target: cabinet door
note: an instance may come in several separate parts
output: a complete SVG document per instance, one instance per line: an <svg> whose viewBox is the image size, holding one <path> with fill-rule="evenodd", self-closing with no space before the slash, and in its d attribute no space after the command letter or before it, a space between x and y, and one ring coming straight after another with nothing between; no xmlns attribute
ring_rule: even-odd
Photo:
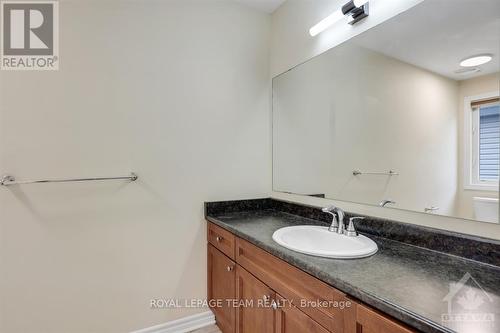
<svg viewBox="0 0 500 333"><path fill-rule="evenodd" d="M210 301L210 306L215 315L217 324L223 333L233 333L235 328L235 309L232 305L232 302L235 298L235 263L214 247L208 243L208 298Z"/></svg>
<svg viewBox="0 0 500 333"><path fill-rule="evenodd" d="M236 333L274 333L274 318L275 312L271 306L274 302L274 292L268 287L240 266L236 267L236 295L238 302L238 307L236 310Z"/></svg>
<svg viewBox="0 0 500 333"><path fill-rule="evenodd" d="M414 333L418 331L416 331L405 327L393 320L381 314L362 305L357 305L357 312L356 316L357 328L357 333Z"/></svg>
<svg viewBox="0 0 500 333"><path fill-rule="evenodd" d="M297 308L306 314L331 332L340 333L343 331L344 319L345 311L337 307L313 306L302 306L302 301L312 302L318 304L318 302L344 302L348 301L343 293L337 290L306 273L248 242L238 238L236 240L236 260L238 264L246 269L276 292L288 300L292 301Z"/></svg>
<svg viewBox="0 0 500 333"><path fill-rule="evenodd" d="M311 333L329 333L329 331L291 304L292 303L278 295L277 294L276 299L277 306L275 323L276 333L302 333L306 332Z"/></svg>

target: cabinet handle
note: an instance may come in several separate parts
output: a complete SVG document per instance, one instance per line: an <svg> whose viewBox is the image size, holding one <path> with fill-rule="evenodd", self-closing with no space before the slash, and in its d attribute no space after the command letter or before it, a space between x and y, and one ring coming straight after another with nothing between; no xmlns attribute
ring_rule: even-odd
<svg viewBox="0 0 500 333"><path fill-rule="evenodd" d="M216 239L217 242L221 242L223 239L223 237L217 236Z"/></svg>
<svg viewBox="0 0 500 333"><path fill-rule="evenodd" d="M227 271L229 272L233 271L234 267L235 266L230 265L228 266L227 267Z"/></svg>

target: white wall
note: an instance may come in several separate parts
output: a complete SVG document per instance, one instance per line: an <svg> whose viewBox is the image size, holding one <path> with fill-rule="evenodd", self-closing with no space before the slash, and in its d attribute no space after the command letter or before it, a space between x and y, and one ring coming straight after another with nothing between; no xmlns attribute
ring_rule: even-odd
<svg viewBox="0 0 500 333"><path fill-rule="evenodd" d="M135 184L122 182L50 184L0 188L0 332L17 333L76 333L125 332L161 323L203 310L150 310L150 298L206 298L206 226L203 216L203 201L265 196L270 187L270 146L268 48L270 21L268 16L228 0L165 1L60 1L60 70L52 72L0 72L0 172L14 174L18 179L119 175L134 171L141 177Z"/></svg>
<svg viewBox="0 0 500 333"><path fill-rule="evenodd" d="M338 8L344 1L316 0L287 0L272 16L271 59L271 73L273 77L327 50L360 33L421 2L423 0L376 0L370 1L370 16L363 22L353 27L341 22L314 38L310 37L308 33L309 28ZM376 207L353 203L328 200L276 192L273 192L272 197L319 206L335 203L349 211L385 218L395 219L404 222L429 226L497 239L500 239L500 228L496 225L455 218L451 218L396 209Z"/></svg>
<svg viewBox="0 0 500 333"><path fill-rule="evenodd" d="M396 201L394 207L424 212L425 207L438 206L440 214L456 216L455 205L457 185L457 156L458 144L457 134L458 122L458 83L452 80L357 45L355 41L342 44L302 65L275 78L273 82L273 98L274 190L298 193L323 193L328 198L332 198L375 205L385 198ZM362 175L353 177L352 170L371 172L394 170L400 174L393 177Z"/></svg>

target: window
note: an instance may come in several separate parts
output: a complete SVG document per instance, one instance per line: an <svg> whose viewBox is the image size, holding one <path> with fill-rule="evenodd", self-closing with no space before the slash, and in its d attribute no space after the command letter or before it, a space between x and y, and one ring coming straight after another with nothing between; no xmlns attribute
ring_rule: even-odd
<svg viewBox="0 0 500 333"><path fill-rule="evenodd" d="M466 111L466 133L469 133L467 140L466 162L465 169L466 173L465 186L466 189L484 190L491 190L498 191L500 159L500 100L497 93L474 98L466 98L466 103L465 107Z"/></svg>

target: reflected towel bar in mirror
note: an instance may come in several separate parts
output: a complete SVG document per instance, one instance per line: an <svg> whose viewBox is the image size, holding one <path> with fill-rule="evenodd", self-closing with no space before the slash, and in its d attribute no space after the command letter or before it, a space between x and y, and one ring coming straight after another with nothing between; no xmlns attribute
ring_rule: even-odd
<svg viewBox="0 0 500 333"><path fill-rule="evenodd" d="M109 177L80 178L64 179L56 179L36 180L16 181L15 177L11 175L3 175L0 181L0 185L6 186L13 185L19 185L41 183L54 183L73 182L96 181L119 180L125 180L136 181L138 178L137 174L133 173L127 176Z"/></svg>
<svg viewBox="0 0 500 333"><path fill-rule="evenodd" d="M384 175L391 176L400 175L397 172L390 170L387 172L363 172L359 170L353 170L352 174L355 176L360 175Z"/></svg>

